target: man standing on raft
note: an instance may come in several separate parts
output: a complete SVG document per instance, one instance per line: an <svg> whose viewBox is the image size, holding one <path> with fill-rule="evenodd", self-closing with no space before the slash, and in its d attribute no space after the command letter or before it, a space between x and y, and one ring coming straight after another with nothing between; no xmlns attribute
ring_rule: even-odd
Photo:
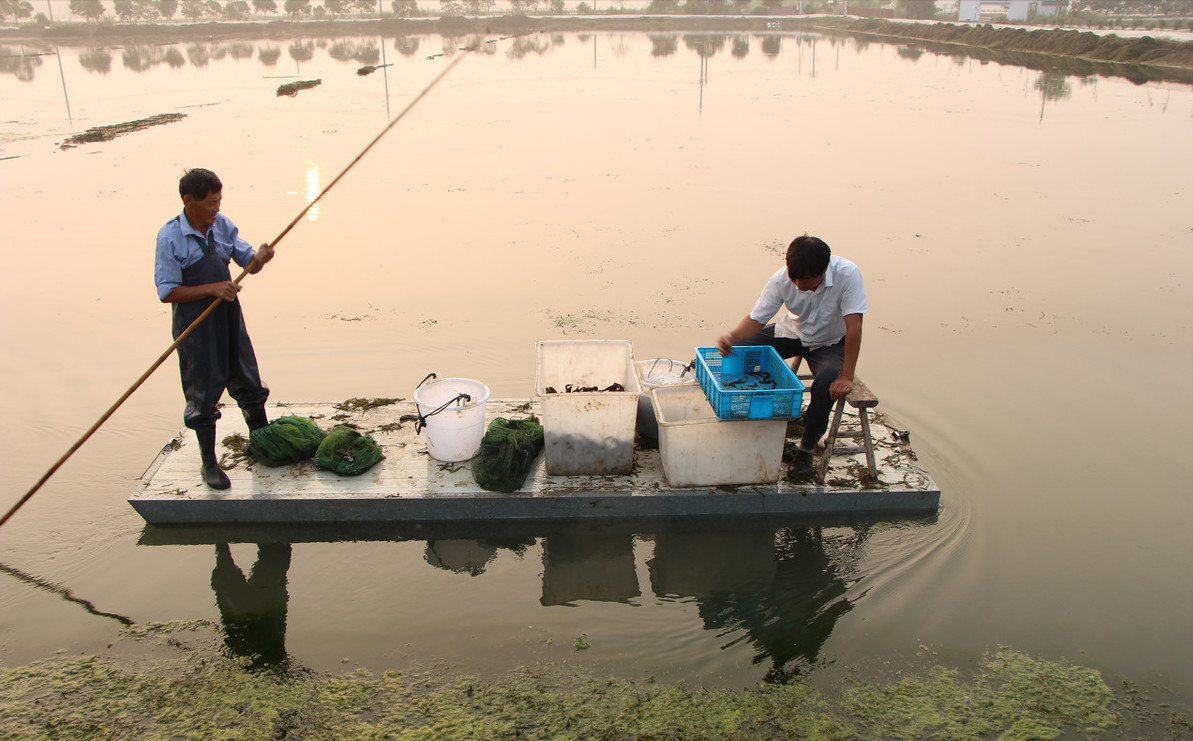
<svg viewBox="0 0 1193 741"><path fill-rule="evenodd" d="M220 301L215 309L177 348L185 401L184 424L196 433L202 461L202 476L207 486L220 490L229 488L231 482L221 468L215 450L216 422L221 416L218 405L225 388L237 402L251 431L269 424L264 405L270 392L261 380L237 295L241 287L233 281L228 267L230 259L254 274L275 256L273 248L265 243L255 251L239 235L236 225L220 213L222 183L212 171L197 168L187 171L178 183L184 211L160 228L156 242L155 281L160 301L172 304L173 335L176 340L213 302Z"/></svg>
<svg viewBox="0 0 1193 741"><path fill-rule="evenodd" d="M813 472L813 455L818 442L827 429L832 403L852 391L862 335L862 320L868 309L861 273L853 262L832 254L829 246L818 238L805 235L796 238L787 249L785 266L773 274L764 287L753 310L731 331L718 340L717 345L722 354L729 354L732 346L770 345L785 359L797 356L805 358L815 378L810 390L810 401L805 413L805 431L787 476L791 481L806 477ZM784 305L787 309L771 324L767 324Z"/></svg>

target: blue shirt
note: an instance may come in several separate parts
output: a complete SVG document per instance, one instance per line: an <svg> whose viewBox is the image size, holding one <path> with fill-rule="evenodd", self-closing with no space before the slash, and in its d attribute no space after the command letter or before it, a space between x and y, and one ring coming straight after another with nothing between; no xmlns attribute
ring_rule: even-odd
<svg viewBox="0 0 1193 741"><path fill-rule="evenodd" d="M159 299L164 300L177 286L182 285L182 271L204 257L208 237L194 229L183 212L162 226L157 236L154 276ZM240 237L236 225L222 214L217 214L209 233L213 236L217 256L226 263L231 259L243 268L249 264L255 253L251 245Z"/></svg>

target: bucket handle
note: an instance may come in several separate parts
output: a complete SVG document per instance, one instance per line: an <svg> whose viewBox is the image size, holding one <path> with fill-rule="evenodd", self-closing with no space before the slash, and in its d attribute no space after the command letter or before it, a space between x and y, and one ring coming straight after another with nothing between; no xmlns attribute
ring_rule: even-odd
<svg viewBox="0 0 1193 741"><path fill-rule="evenodd" d="M418 420L415 424L416 433L420 433L426 427L428 418L444 410L452 404L462 400L467 403L472 400L471 394L461 393L425 415L416 409L418 413ZM429 379L438 377L436 373L432 372L417 384L416 388L421 387Z"/></svg>

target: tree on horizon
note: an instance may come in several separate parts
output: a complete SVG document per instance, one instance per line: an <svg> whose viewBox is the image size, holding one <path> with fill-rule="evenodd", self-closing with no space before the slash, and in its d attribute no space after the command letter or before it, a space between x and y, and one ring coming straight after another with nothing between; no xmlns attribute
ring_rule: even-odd
<svg viewBox="0 0 1193 741"><path fill-rule="evenodd" d="M80 16L84 18L88 21L93 21L103 16L107 12L101 0L70 0L69 9L72 14Z"/></svg>

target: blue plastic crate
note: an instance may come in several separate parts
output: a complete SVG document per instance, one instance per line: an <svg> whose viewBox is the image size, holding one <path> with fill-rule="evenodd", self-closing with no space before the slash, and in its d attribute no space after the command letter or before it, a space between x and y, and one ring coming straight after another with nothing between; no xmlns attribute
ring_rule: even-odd
<svg viewBox="0 0 1193 741"><path fill-rule="evenodd" d="M719 420L732 420L799 418L805 387L774 348L767 346L735 346L728 364L745 373L767 373L775 385L774 389L738 389L725 386L722 378L723 356L717 348L697 348L696 368L698 381Z"/></svg>

